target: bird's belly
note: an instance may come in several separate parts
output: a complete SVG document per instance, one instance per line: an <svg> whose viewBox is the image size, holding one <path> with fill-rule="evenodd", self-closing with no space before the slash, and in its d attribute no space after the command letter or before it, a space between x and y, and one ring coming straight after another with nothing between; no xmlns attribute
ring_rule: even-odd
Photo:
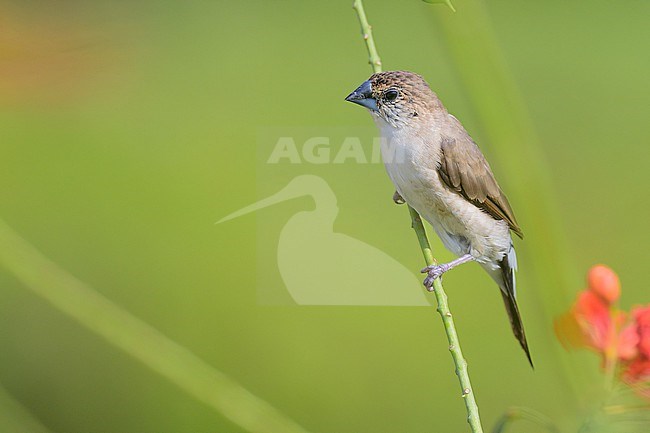
<svg viewBox="0 0 650 433"><path fill-rule="evenodd" d="M407 161L398 163L386 163L386 169L397 190L409 205L430 223L447 249L458 256L470 253L481 263L490 262L501 259L510 249L511 239L507 222L500 220L496 220L456 192L451 190L440 180L437 170L424 167Z"/></svg>

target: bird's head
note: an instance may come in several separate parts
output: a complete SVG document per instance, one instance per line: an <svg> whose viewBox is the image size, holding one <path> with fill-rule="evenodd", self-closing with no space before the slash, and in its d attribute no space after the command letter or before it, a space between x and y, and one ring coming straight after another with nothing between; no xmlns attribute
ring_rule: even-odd
<svg viewBox="0 0 650 433"><path fill-rule="evenodd" d="M407 71L387 71L374 74L346 97L346 101L352 102L368 108L375 119L386 123L395 128L400 128L419 123L423 117L427 117L439 111L444 109L437 97L426 82L420 75Z"/></svg>

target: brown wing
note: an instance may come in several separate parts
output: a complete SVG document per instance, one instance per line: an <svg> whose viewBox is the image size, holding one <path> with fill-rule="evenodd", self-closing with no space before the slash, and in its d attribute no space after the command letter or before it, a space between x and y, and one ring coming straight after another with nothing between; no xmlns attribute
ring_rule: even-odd
<svg viewBox="0 0 650 433"><path fill-rule="evenodd" d="M455 190L478 207L482 209L496 219L506 221L512 231L523 239L523 232L517 223L511 207L505 195L498 185L485 158L476 144L467 136L458 140L452 137L444 136L441 143L441 162L438 171L442 180L450 187Z"/></svg>

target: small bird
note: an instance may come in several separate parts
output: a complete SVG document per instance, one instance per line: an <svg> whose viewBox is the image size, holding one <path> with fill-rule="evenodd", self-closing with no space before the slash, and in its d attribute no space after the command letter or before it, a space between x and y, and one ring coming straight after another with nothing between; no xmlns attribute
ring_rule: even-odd
<svg viewBox="0 0 650 433"><path fill-rule="evenodd" d="M399 204L401 198L430 223L446 248L459 258L448 263L429 266L421 271L428 274L424 281L427 290L432 290L433 281L444 273L461 264L472 261L478 262L499 286L514 334L525 352L529 362L533 365L516 299L515 272L518 266L510 230L523 239L523 234L505 195L499 186L483 154L458 120L448 112L434 92L420 75L406 71L389 71L373 74L345 99L368 108L383 137L381 151L386 170L396 189L395 202Z"/></svg>

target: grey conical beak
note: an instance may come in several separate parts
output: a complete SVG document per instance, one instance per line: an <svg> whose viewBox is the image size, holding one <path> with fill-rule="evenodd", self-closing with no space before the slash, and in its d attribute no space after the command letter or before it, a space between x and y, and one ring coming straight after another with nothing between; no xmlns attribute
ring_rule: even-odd
<svg viewBox="0 0 650 433"><path fill-rule="evenodd" d="M344 100L355 103L365 107L376 112L377 108L376 100L372 97L372 90L370 81L366 80L354 91L348 95Z"/></svg>

